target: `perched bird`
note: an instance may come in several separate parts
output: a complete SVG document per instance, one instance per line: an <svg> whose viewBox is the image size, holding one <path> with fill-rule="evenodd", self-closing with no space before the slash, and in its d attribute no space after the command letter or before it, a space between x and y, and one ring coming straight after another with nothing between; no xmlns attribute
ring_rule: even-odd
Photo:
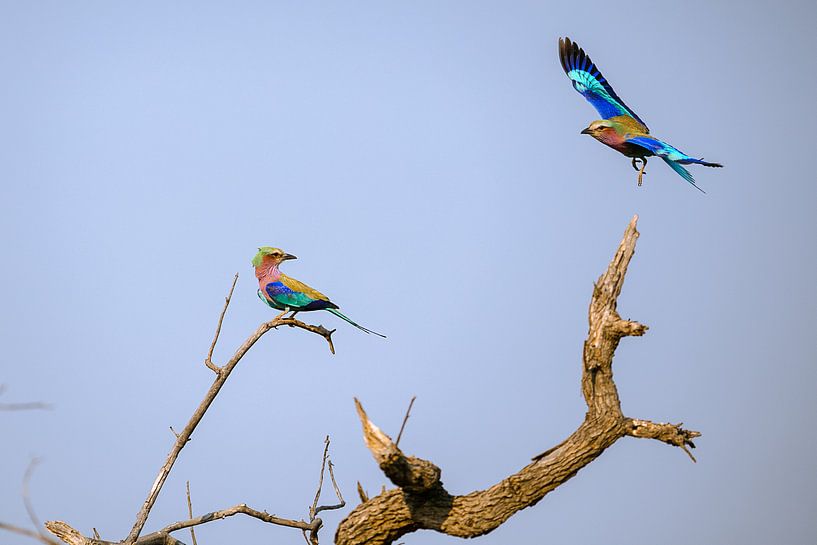
<svg viewBox="0 0 817 545"><path fill-rule="evenodd" d="M633 168L639 172L637 185L641 186L648 156L659 156L677 173L697 189L703 192L696 184L690 172L681 165L699 164L709 167L722 167L723 165L698 159L685 154L669 144L650 135L646 124L622 101L585 52L574 42L567 38L559 39L559 54L562 66L571 81L574 88L587 99L599 113L603 119L594 121L580 133L590 136L632 159ZM640 171L637 161L641 162Z"/></svg>
<svg viewBox="0 0 817 545"><path fill-rule="evenodd" d="M361 326L350 319L339 311L337 305L329 300L327 296L305 284L280 272L278 267L285 261L297 258L275 247L260 247L252 261L259 284L258 297L269 306L278 310L293 313L290 317L294 317L298 312L305 311L325 310L337 316L366 333L372 333L381 337L385 336Z"/></svg>

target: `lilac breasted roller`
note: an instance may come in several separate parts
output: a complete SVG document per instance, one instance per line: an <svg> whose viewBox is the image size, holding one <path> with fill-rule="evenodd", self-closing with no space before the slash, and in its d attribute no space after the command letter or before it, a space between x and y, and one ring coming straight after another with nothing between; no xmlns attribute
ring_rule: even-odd
<svg viewBox="0 0 817 545"><path fill-rule="evenodd" d="M285 261L297 259L294 255L289 254L278 248L270 247L260 247L252 261L259 284L258 297L272 308L286 312L292 311L292 317L299 312L306 311L325 310L337 316L366 333L372 333L381 337L385 336L361 326L350 319L338 310L339 306L329 300L327 296L303 283L280 272L279 265Z"/></svg>
<svg viewBox="0 0 817 545"><path fill-rule="evenodd" d="M559 56L563 69L570 79L574 88L587 99L599 113L603 119L594 121L580 133L590 136L632 159L633 168L638 171L638 185L641 185L648 157L657 156L661 158L677 173L697 189L703 192L696 184L692 174L681 165L692 164L699 164L709 167L723 167L718 163L709 162L689 156L669 144L650 135L649 130L644 122L622 101L586 53L574 42L567 38L559 38ZM640 169L637 161L641 162Z"/></svg>

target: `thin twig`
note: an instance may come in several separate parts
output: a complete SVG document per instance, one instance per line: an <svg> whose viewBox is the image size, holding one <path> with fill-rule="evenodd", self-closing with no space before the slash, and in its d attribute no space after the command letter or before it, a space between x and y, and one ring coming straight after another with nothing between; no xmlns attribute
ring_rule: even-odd
<svg viewBox="0 0 817 545"><path fill-rule="evenodd" d="M334 491L339 502L338 504L330 505L323 505L315 507L317 501L313 504L314 514L310 511L311 520L314 520L314 516L325 510L334 510L342 508L346 505L336 481L333 470L334 466L328 453L329 442L330 442L328 435L326 438L326 446L324 454L324 460L327 465ZM318 494L319 496L323 480L323 465L322 463L321 477Z"/></svg>
<svg viewBox="0 0 817 545"><path fill-rule="evenodd" d="M24 474L22 485L22 497L24 505L30 520L41 536L45 536L41 529L42 525L34 509L30 496L29 484L35 470L40 461L38 458L32 458Z"/></svg>
<svg viewBox="0 0 817 545"><path fill-rule="evenodd" d="M188 513L191 520L193 517L192 503L191 499L189 479L186 483L186 493L187 497ZM193 545L197 545L197 542L194 529L192 526L190 527L191 537Z"/></svg>
<svg viewBox="0 0 817 545"><path fill-rule="evenodd" d="M13 411L36 410L50 410L54 407L50 404L39 402L21 402L19 403L0 403L0 411Z"/></svg>
<svg viewBox="0 0 817 545"><path fill-rule="evenodd" d="M220 315L214 337L208 352L207 358L205 360L205 365L213 371L217 373L220 372L221 368L212 362L212 358L220 333L225 315L233 294L239 275L239 273L236 273L233 280L229 293L225 299L225 303L222 311Z"/></svg>
<svg viewBox="0 0 817 545"><path fill-rule="evenodd" d="M185 521L180 521L167 526L158 531L159 534L165 534L232 516L239 514L243 514L263 521L272 524L305 530L311 530L313 525L302 520L298 520L284 519L249 507L245 504L240 504L230 508L205 514Z"/></svg>
<svg viewBox="0 0 817 545"><path fill-rule="evenodd" d="M321 470L320 472L318 485L314 499L314 500L309 510L310 521L313 521L316 515L317 511L316 511L318 502L321 494L324 475L330 441L329 435L327 435L324 441L325 445L322 458Z"/></svg>
<svg viewBox="0 0 817 545"><path fill-rule="evenodd" d="M311 325L292 318L283 318L286 312L282 312L273 319L259 326L244 342L236 351L229 361L219 368L214 381L186 425L180 432L166 459L149 491L148 495L137 514L135 522L128 536L124 541L124 545L133 545L137 540L146 522L150 512L171 470L181 451L187 443L206 412L237 365L254 344L266 333L281 326L293 326L321 335L328 343L331 351L334 352L331 336L334 330L328 330L322 326ZM236 280L235 278L226 302L229 303Z"/></svg>
<svg viewBox="0 0 817 545"><path fill-rule="evenodd" d="M63 545L49 537L41 534L35 531L13 525L6 523L0 522L0 530L3 530L37 540L48 545Z"/></svg>
<svg viewBox="0 0 817 545"><path fill-rule="evenodd" d="M328 462L328 467L331 481L333 485L333 488L340 503L334 505L330 505L320 506L316 509L316 514L324 510L334 510L342 508L345 506L345 501L343 498L335 479L333 469L334 465L330 458Z"/></svg>
<svg viewBox="0 0 817 545"><path fill-rule="evenodd" d="M36 410L49 410L54 407L50 404L39 402L18 402L16 403L0 403L0 411L13 411ZM6 391L6 384L0 384L0 396Z"/></svg>
<svg viewBox="0 0 817 545"><path fill-rule="evenodd" d="M399 432L394 446L399 446L400 441L405 427L410 415L411 410L415 400L417 399L415 394L411 399L406 412Z"/></svg>

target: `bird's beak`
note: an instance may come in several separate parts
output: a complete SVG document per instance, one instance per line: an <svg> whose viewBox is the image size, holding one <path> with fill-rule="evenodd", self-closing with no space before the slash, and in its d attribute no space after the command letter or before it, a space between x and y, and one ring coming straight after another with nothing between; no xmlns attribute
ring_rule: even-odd
<svg viewBox="0 0 817 545"><path fill-rule="evenodd" d="M288 253L284 255L282 260L284 261L289 260L293 260L298 258L295 255L289 254Z"/></svg>
<svg viewBox="0 0 817 545"><path fill-rule="evenodd" d="M581 134L590 135L591 133L589 127L584 129L579 133Z"/></svg>

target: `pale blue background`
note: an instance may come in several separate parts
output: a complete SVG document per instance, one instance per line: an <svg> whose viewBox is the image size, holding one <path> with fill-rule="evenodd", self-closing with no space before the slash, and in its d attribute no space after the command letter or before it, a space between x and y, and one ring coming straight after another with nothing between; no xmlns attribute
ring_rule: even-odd
<svg viewBox="0 0 817 545"><path fill-rule="evenodd" d="M627 415L678 422L703 432L693 465L681 451L656 442L624 439L539 504L518 514L479 544L807 544L817 537L815 313L817 309L815 224L816 10L814 2L767 3L453 2L3 2L0 11L0 302L0 381L10 387L0 401L44 400L56 406L52 412L0 413L0 520L27 524L18 486L31 454L45 459L32 481L32 496L42 519L62 518L87 533L95 526L106 539L123 539L174 438L167 426L182 427L213 378L202 363L232 275L242 273L217 354L222 360L272 312L258 301L249 261L258 245L275 244L301 257L284 270L332 296L354 320L389 335L386 341L362 333L325 314L312 319L338 329L334 358L320 339L292 329L270 333L249 353L208 413L163 490L145 531L185 517L184 481L191 480L196 513L244 503L288 517L304 517L314 492L324 434L331 433L338 478L350 505L356 505L355 481L376 494L385 480L363 445L351 398L359 395L375 422L395 436L410 395L419 396L401 447L441 465L446 487L455 494L489 486L572 432L585 415L578 380L591 284L605 267L631 215L639 213L642 235L619 306L622 315L651 325L646 338L624 340L617 354L616 375ZM558 36L575 38L654 132L690 154L725 163L726 169L692 168L707 196L694 190L658 160L651 163L641 189L628 160L578 132L598 116L570 87L555 55ZM300 534L243 517L200 527L199 543L303 543ZM451 544L456 539L422 531L403 538L406 544ZM348 510L325 514L324 543ZM5 534L3 544L28 542Z"/></svg>

